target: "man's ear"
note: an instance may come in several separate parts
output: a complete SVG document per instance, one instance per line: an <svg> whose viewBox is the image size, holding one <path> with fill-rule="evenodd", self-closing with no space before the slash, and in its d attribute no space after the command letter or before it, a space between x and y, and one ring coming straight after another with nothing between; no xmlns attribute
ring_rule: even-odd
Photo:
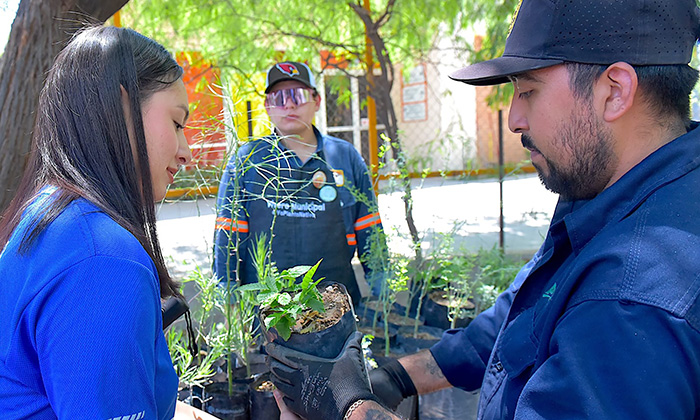
<svg viewBox="0 0 700 420"><path fill-rule="evenodd" d="M612 64L605 70L596 83L596 96L600 99L596 102L602 102L603 110L603 117L605 121L612 122L618 119L627 113L632 107L637 94L638 80L636 72L630 64L623 62L617 62Z"/></svg>

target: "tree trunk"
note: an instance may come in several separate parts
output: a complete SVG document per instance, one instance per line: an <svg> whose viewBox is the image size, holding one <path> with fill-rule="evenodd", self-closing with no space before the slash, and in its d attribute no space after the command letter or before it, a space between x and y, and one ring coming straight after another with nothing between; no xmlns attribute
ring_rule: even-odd
<svg viewBox="0 0 700 420"><path fill-rule="evenodd" d="M13 196L18 183L25 166L29 150L39 94L48 71L55 57L75 32L87 23L102 23L122 7L129 0L21 0L0 65L0 156L0 211L4 210Z"/></svg>
<svg viewBox="0 0 700 420"><path fill-rule="evenodd" d="M367 80L372 89L368 94L376 100L377 120L386 127L391 144L390 144L399 172L404 194L403 198L405 210L405 218L413 245L416 266L421 267L423 260L420 237L413 216L413 203L411 183L399 133L397 116L391 96L391 92L394 80L394 67L390 55L383 38L379 33L379 28L391 18L396 0L389 0L382 14L374 21L367 10L358 4L351 2L347 3L360 18L365 26L367 35L371 41L381 70L379 75L372 75L373 69L367 69Z"/></svg>

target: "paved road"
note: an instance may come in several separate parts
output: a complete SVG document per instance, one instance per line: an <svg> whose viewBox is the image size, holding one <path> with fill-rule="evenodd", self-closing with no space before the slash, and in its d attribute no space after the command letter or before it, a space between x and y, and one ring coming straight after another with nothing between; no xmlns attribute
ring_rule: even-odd
<svg viewBox="0 0 700 420"><path fill-rule="evenodd" d="M431 178L424 181L415 180L413 190L415 223L422 236L424 250L434 246L439 233L454 231L455 247L473 251L483 248L491 248L499 243L499 186L497 181L491 180L464 181ZM179 201L162 204L158 210L158 233L164 255L173 275L180 277L198 267L210 271L213 232L215 221L215 200L210 198L191 201ZM543 187L536 175L523 175L509 178L504 184L505 245L507 253L531 254L538 248L544 237L556 202L556 196ZM411 254L401 192L394 191L390 181L381 181L379 203L381 216L386 230L389 235L389 245L392 252Z"/></svg>

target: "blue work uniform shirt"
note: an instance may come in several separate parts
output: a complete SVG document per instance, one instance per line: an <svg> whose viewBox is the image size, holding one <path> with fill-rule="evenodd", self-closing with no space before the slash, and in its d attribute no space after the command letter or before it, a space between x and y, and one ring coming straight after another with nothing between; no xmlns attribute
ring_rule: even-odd
<svg viewBox="0 0 700 420"><path fill-rule="evenodd" d="M497 299L496 305L476 318L466 329L450 331L430 350L450 383L466 390L481 388L478 419L594 419L700 419L700 412L700 234L700 130L695 129L658 149L592 200L559 201L544 243L529 263L521 270L512 286Z"/></svg>
<svg viewBox="0 0 700 420"><path fill-rule="evenodd" d="M273 224L272 259L281 271L296 265L312 265L323 259L315 276L344 283L354 300L359 299L359 292L350 261L357 250L366 276L376 286L381 286L382 274L368 263L364 257L371 249L370 243L383 244L383 236L377 234L382 225L367 168L361 156L349 142L323 134L314 128L317 141L317 150L306 162L302 162L296 154L287 149L276 134L244 144L229 161L221 179L217 201L217 220L215 233L214 272L222 283L239 280L243 284L254 283L258 277L251 257L257 235L267 234L268 238Z"/></svg>

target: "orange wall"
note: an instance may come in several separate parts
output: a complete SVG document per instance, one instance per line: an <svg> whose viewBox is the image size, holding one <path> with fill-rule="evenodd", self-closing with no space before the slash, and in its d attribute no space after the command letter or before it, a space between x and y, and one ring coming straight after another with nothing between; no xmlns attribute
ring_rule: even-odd
<svg viewBox="0 0 700 420"><path fill-rule="evenodd" d="M185 169L202 169L220 166L226 152L226 145L223 112L223 100L219 69L214 66L211 61L204 60L199 52L183 52L175 54L177 61L184 69L183 80L186 87L190 104L190 115L185 132L193 154L193 162Z"/></svg>

